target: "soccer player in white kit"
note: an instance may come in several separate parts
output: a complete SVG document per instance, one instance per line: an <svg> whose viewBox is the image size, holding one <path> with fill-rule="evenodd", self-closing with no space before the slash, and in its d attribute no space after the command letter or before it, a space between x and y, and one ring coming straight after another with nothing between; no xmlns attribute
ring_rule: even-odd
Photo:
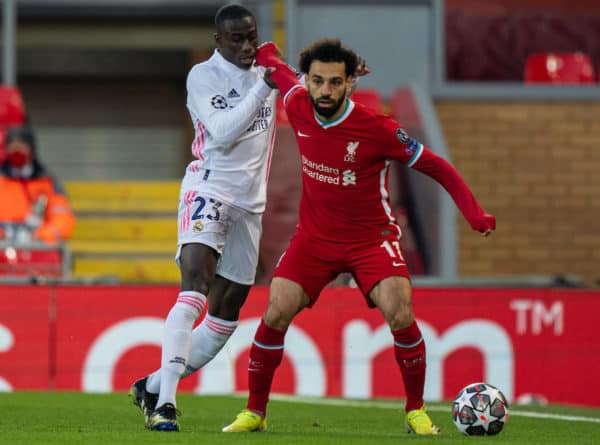
<svg viewBox="0 0 600 445"><path fill-rule="evenodd" d="M196 132L191 148L195 159L188 165L182 182L179 200L177 260L181 271L181 290L165 321L160 369L134 383L130 392L135 404L140 407L145 417L146 428L159 431L179 431L175 397L179 379L203 367L216 355L237 327L239 312L254 282L258 259L262 215L265 209L267 179L275 132L275 105L276 91L264 80L260 71L253 64L258 42L256 21L251 11L240 5L223 6L215 15L216 32L214 36L217 49L208 60L192 67L187 79L187 105ZM193 327L208 301L208 313L199 326L193 331Z"/></svg>

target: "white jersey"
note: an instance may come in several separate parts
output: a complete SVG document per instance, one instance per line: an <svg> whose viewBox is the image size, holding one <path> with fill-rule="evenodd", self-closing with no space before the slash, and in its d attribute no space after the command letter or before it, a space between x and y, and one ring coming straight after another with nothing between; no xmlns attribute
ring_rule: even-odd
<svg viewBox="0 0 600 445"><path fill-rule="evenodd" d="M187 77L187 105L195 130L195 136L191 147L195 160L188 165L182 184L182 189L194 189L252 213L261 213L265 210L268 172L275 134L275 106L276 90L272 90L262 79L261 72L255 67L244 70L225 60L216 49L210 59L193 67Z"/></svg>

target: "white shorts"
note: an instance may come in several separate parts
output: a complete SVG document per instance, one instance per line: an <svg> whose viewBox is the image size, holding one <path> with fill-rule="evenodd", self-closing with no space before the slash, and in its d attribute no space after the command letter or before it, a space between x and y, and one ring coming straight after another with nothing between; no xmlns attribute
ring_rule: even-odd
<svg viewBox="0 0 600 445"><path fill-rule="evenodd" d="M251 213L224 203L217 198L202 194L195 190L182 190L179 202L178 221L178 247L176 257L178 264L182 246L191 243L200 243L215 249L220 256L216 272L225 278L240 284L250 285L254 284L258 262L260 237L262 229L262 214Z"/></svg>

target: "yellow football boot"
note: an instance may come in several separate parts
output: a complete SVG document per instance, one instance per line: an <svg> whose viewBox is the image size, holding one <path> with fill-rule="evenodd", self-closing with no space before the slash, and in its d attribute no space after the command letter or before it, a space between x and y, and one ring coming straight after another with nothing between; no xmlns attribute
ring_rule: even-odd
<svg viewBox="0 0 600 445"><path fill-rule="evenodd" d="M267 430L267 423L266 419L255 413L246 409L239 413L234 421L229 425L222 429L223 432L263 432Z"/></svg>
<svg viewBox="0 0 600 445"><path fill-rule="evenodd" d="M419 409L412 410L406 413L406 427L408 432L420 435L436 435L440 434L440 429L432 423L432 421L427 413L424 405Z"/></svg>

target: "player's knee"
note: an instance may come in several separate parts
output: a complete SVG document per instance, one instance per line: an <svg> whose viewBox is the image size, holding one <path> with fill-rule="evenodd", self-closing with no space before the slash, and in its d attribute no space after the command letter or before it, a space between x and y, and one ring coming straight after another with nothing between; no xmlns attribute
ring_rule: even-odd
<svg viewBox="0 0 600 445"><path fill-rule="evenodd" d="M410 304L403 304L396 307L395 310L389 312L384 315L388 324L392 330L402 329L408 326L412 323L414 319L414 315Z"/></svg>
<svg viewBox="0 0 600 445"><path fill-rule="evenodd" d="M185 290L192 290L200 293L206 296L208 295L210 284L205 274L200 271L192 269L182 271L182 288Z"/></svg>
<svg viewBox="0 0 600 445"><path fill-rule="evenodd" d="M293 319L296 312L281 307L270 302L268 307L265 313L263 318L265 323L270 327L274 329L281 330L287 329Z"/></svg>
<svg viewBox="0 0 600 445"><path fill-rule="evenodd" d="M207 296L209 291L209 286L207 282L202 280L197 280L192 283L192 289L195 291Z"/></svg>
<svg viewBox="0 0 600 445"><path fill-rule="evenodd" d="M213 307L209 307L209 314L215 317L226 320L230 321L234 321L239 319L239 315L241 308L242 304L238 302L225 302L221 301Z"/></svg>

